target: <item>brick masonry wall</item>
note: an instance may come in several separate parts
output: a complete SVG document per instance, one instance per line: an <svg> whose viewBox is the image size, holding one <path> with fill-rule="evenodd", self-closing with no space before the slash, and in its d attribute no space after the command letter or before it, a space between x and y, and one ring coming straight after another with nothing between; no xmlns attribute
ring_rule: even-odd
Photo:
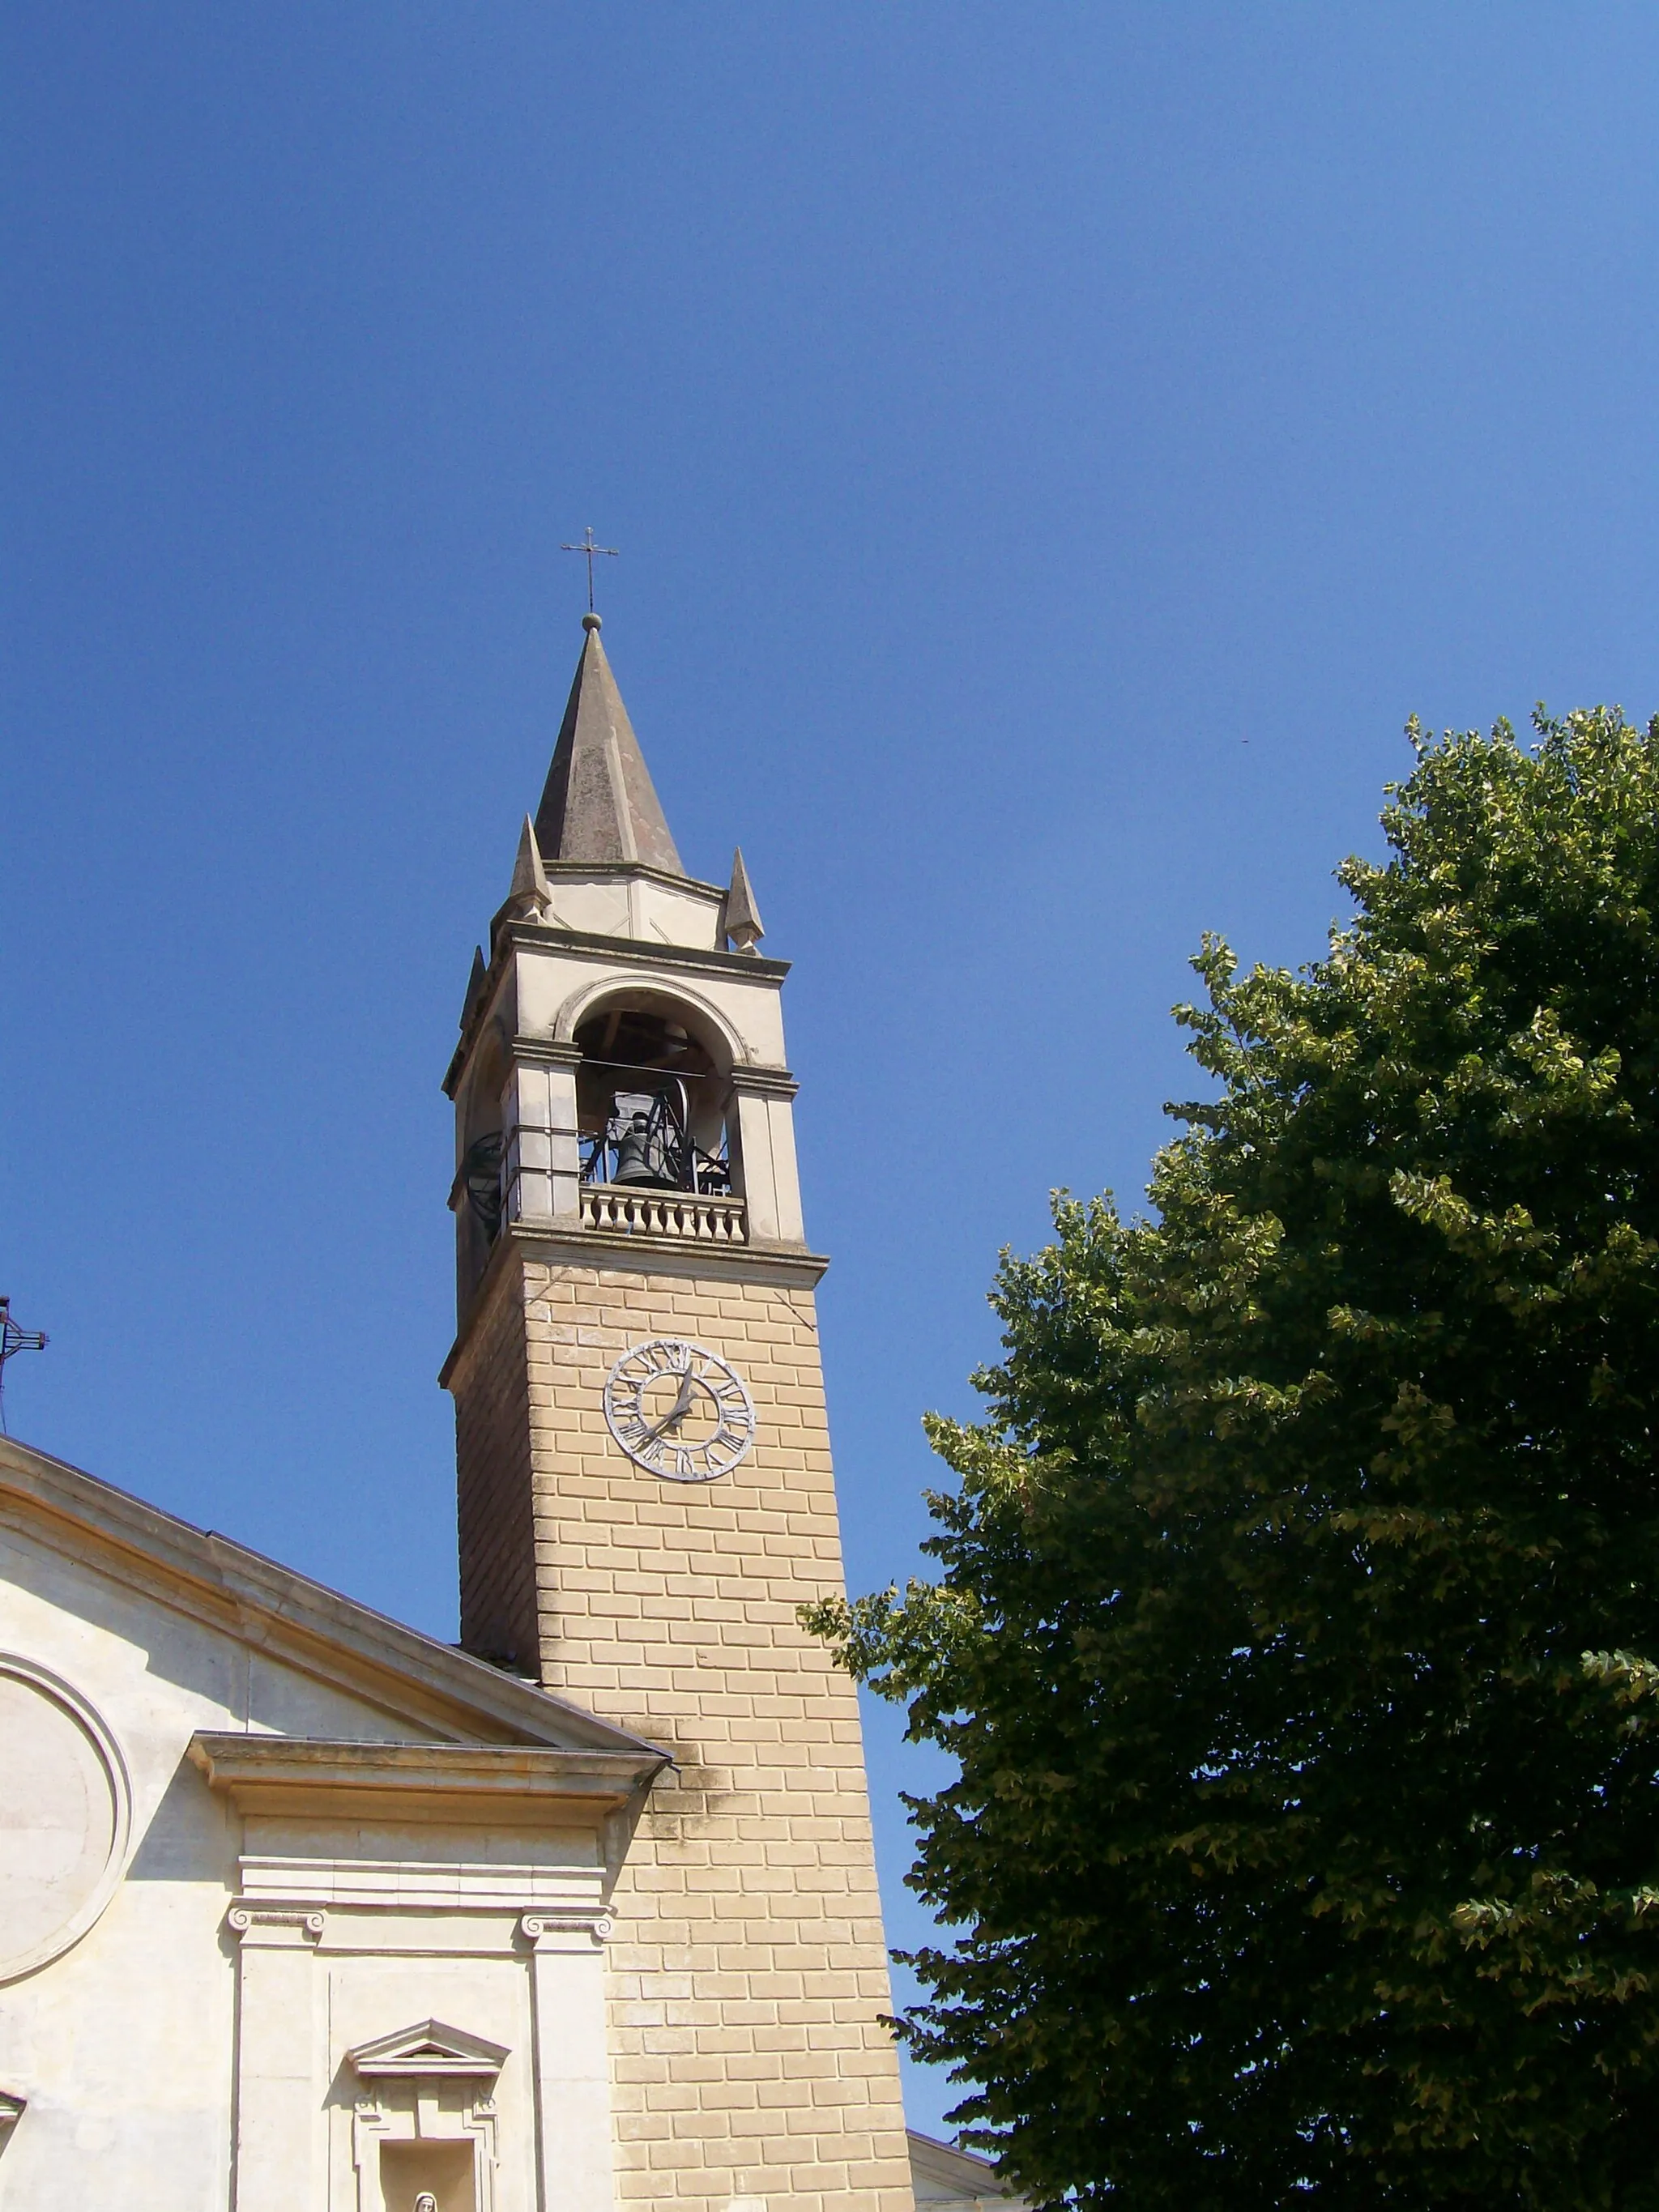
<svg viewBox="0 0 1659 2212"><path fill-rule="evenodd" d="M809 1291L720 1276L681 1279L611 1267L526 1263L523 1281L541 1673L546 1686L673 1750L679 1769L656 1784L618 1872L608 1960L620 2203L633 2205L678 2198L765 2212L911 2212L896 2051L878 2016L890 2006L855 1687L797 1624L797 1603L844 1587L813 1297ZM754 1449L732 1474L707 1486L666 1483L629 1462L605 1426L601 1392L611 1363L633 1344L657 1335L688 1336L733 1363L748 1383L758 1419Z"/></svg>
<svg viewBox="0 0 1659 2212"><path fill-rule="evenodd" d="M464 1360L454 1379L457 1442L461 1641L468 1650L534 1670L539 1656L531 1455L531 1423L520 1273L511 1263L493 1282L472 1327Z"/></svg>

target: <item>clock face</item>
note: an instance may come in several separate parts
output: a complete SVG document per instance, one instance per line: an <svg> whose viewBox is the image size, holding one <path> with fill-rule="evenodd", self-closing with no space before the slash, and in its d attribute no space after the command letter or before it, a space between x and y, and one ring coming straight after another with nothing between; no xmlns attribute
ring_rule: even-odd
<svg viewBox="0 0 1659 2212"><path fill-rule="evenodd" d="M616 1362L605 1384L604 1407L610 1431L623 1450L639 1465L668 1480L708 1482L730 1472L750 1449L755 1432L755 1412L744 1384L731 1365L692 1341L660 1338L636 1345Z"/></svg>

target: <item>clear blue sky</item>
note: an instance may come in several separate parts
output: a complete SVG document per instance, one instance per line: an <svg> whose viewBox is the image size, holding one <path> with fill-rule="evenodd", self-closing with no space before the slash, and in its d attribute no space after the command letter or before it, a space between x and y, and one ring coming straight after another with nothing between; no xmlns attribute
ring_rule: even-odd
<svg viewBox="0 0 1659 2212"><path fill-rule="evenodd" d="M589 521L623 554L602 576L606 641L688 866L718 878L741 840L787 988L811 1235L833 1255L823 1322L851 1578L865 1588L910 1571L925 1525L923 1408L961 1410L996 1334L982 1299L1000 1246L1041 1240L1051 1185L1136 1195L1188 1075L1167 1014L1204 928L1273 962L1319 951L1345 851L1369 848L1407 714L1460 726L1601 699L1656 708L1659 16L1648 6L843 3L836 6L8 0L0 10L4 625L4 1204L0 1284L52 1347L11 1367L13 1431L444 1637L454 1634L451 1423L434 1376L451 1335L450 1133L440 1091L473 945L501 897L580 641L581 565L556 550ZM881 1713L871 1735L890 1935L917 1934L897 1789L927 1772ZM912 2075L912 2118L936 2125L951 2093Z"/></svg>

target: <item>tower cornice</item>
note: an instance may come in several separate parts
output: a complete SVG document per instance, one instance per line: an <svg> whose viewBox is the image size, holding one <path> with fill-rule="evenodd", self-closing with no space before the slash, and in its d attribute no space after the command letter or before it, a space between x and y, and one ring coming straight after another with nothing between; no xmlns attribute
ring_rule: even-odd
<svg viewBox="0 0 1659 2212"><path fill-rule="evenodd" d="M793 1247L740 1246L719 1249L700 1240L659 1237L623 1238L567 1224L520 1220L504 1224L438 1376L440 1387L451 1389L482 1319L489 1308L503 1274L525 1261L604 1270L607 1276L636 1272L640 1277L769 1285L779 1289L813 1290L831 1265L828 1256Z"/></svg>
<svg viewBox="0 0 1659 2212"><path fill-rule="evenodd" d="M792 963L763 956L580 932L556 924L507 923L501 933L503 943L530 950L554 948L642 968L671 966L680 969L738 979L763 979L781 984L790 971Z"/></svg>
<svg viewBox="0 0 1659 2212"><path fill-rule="evenodd" d="M480 1029L495 1000L499 982L514 951L554 952L599 964L753 982L758 981L781 987L793 963L756 954L685 946L574 931L556 925L514 921L503 924L495 933L493 957L482 985L474 991L467 1019L441 1085L446 1095L453 1097Z"/></svg>
<svg viewBox="0 0 1659 2212"><path fill-rule="evenodd" d="M595 861L544 860L544 872L550 883L562 880L623 881L636 878L656 882L683 896L688 892L705 895L716 904L726 896L722 887L642 861Z"/></svg>

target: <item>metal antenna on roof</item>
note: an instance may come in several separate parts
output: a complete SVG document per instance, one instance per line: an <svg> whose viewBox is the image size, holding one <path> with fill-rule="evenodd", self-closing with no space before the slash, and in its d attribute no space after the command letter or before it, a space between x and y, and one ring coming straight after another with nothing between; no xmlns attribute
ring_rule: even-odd
<svg viewBox="0 0 1659 2212"><path fill-rule="evenodd" d="M562 544L560 549L585 555L587 562L587 577L590 615L595 611L593 560L597 556L618 557L618 549L606 548L595 544L591 524L586 526L584 541L575 544Z"/></svg>
<svg viewBox="0 0 1659 2212"><path fill-rule="evenodd" d="M45 1332L23 1330L11 1317L9 1297L0 1296L0 1434L9 1434L4 1415L3 1389L5 1363L19 1352L44 1350L49 1340Z"/></svg>

